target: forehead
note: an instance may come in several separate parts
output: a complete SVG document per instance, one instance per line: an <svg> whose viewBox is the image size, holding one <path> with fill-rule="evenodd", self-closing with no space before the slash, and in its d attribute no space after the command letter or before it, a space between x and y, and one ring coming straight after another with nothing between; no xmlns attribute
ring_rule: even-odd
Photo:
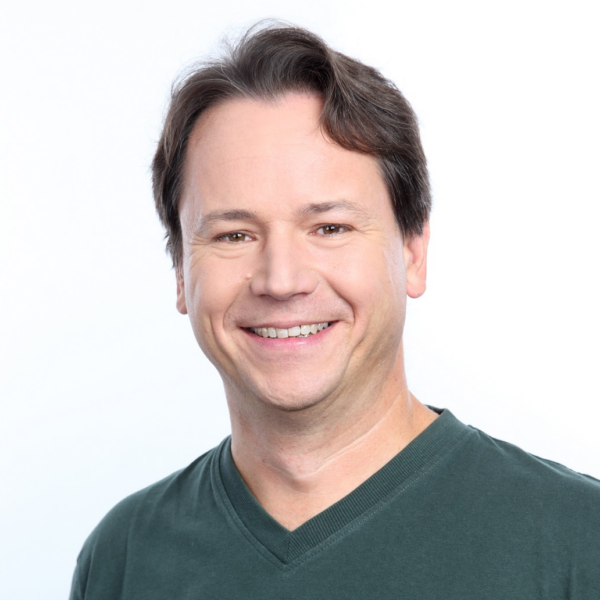
<svg viewBox="0 0 600 600"><path fill-rule="evenodd" d="M274 101L242 99L229 100L210 109L200 117L191 135L186 160L183 202L192 201L201 212L216 208L237 208L239 204L251 203L256 210L263 208L276 209L297 208L299 204L345 200L374 204L373 209L382 201L391 209L385 185L376 158L344 149L327 137L318 123L323 103L318 97L304 94L290 94Z"/></svg>

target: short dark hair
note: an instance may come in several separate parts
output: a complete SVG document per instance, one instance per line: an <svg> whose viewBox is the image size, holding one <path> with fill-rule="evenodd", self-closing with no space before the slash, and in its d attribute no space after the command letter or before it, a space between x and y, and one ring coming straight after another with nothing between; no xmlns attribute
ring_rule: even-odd
<svg viewBox="0 0 600 600"><path fill-rule="evenodd" d="M200 115L208 108L231 98L273 100L291 92L313 93L321 97L324 103L319 123L330 138L344 148L376 156L390 195L398 225L403 235L421 234L424 223L428 220L431 204L430 188L425 156L421 144L416 116L410 105L395 85L375 69L329 48L321 38L304 29L288 25L260 23L247 31L236 43L228 45L224 56L201 63L175 81L172 89L170 105L152 165L153 190L157 211L166 231L167 247L175 267L179 266L182 255L182 237L178 206L184 182L184 168L189 138Z"/></svg>

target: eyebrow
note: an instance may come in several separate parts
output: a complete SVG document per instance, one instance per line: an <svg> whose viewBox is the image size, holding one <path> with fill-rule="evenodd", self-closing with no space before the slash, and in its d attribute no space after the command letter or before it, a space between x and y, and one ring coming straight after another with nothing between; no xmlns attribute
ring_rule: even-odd
<svg viewBox="0 0 600 600"><path fill-rule="evenodd" d="M357 204L346 200L335 201L318 203L312 203L301 209L300 213L302 216L306 216L314 214L319 214L335 210L345 210L360 215L366 215L367 213L364 208Z"/></svg>
<svg viewBox="0 0 600 600"><path fill-rule="evenodd" d="M251 211L239 209L234 209L230 210L219 210L213 211L201 217L196 228L196 231L201 231L213 223L220 221L238 221L243 220L247 221L252 220L258 220L258 216L257 213Z"/></svg>
<svg viewBox="0 0 600 600"><path fill-rule="evenodd" d="M233 209L229 210L219 210L213 211L201 217L196 228L198 232L202 231L215 222L224 221L255 221L259 220L259 216L256 212L240 209ZM306 216L324 213L335 210L346 210L353 213L364 216L368 213L359 205L346 200L335 201L316 203L312 203L307 205L298 211L300 216Z"/></svg>

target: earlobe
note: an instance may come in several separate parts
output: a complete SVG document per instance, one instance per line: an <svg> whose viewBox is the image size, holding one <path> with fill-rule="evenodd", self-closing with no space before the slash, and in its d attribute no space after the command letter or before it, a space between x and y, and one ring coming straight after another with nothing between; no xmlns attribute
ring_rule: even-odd
<svg viewBox="0 0 600 600"><path fill-rule="evenodd" d="M177 288L176 307L178 311L182 314L187 314L187 309L185 297L185 289L183 275L181 265L176 268L176 280Z"/></svg>
<svg viewBox="0 0 600 600"><path fill-rule="evenodd" d="M427 258L427 252L430 234L430 228L427 221L423 226L423 232L419 235L414 235L405 238L403 247L406 275L407 294L412 298L418 298L425 292L426 288Z"/></svg>

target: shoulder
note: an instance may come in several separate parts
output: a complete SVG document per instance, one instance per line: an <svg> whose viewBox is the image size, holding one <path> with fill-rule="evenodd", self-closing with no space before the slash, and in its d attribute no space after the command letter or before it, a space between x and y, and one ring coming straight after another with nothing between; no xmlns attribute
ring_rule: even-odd
<svg viewBox="0 0 600 600"><path fill-rule="evenodd" d="M494 438L476 428L468 427L471 431L470 442L477 450L477 455L474 459L482 469L488 471L488 476L510 481L515 485L537 490L542 494L547 492L553 494L560 491L568 497L572 492L579 497L592 498L597 497L600 492L600 481L591 476L579 473L559 463L532 454L511 443Z"/></svg>
<svg viewBox="0 0 600 600"><path fill-rule="evenodd" d="M109 596L113 594L118 597L117 588L121 585L131 543L140 530L147 529L149 523L158 520L168 520L183 507L190 504L198 505L191 498L201 499L210 485L210 475L211 463L219 452L220 446L201 456L187 467L127 497L114 506L105 516L87 538L78 557L72 585L71 600L75 600L86 597L86 589L90 587L95 589L99 587ZM102 580L100 587L95 579Z"/></svg>
<svg viewBox="0 0 600 600"><path fill-rule="evenodd" d="M600 587L600 481L590 476L576 472L556 462L536 456L511 443L496 439L473 427L463 426L464 433L440 461L431 488L436 494L436 510L444 517L440 527L448 527L455 539L460 539L465 547L477 548L478 553L491 557L491 562L513 577L535 578L554 589L568 590L571 598L597 597Z"/></svg>
<svg viewBox="0 0 600 600"><path fill-rule="evenodd" d="M475 488L480 490L494 506L501 506L525 516L530 524L536 523L548 531L561 532L575 543L584 545L589 538L597 548L600 537L600 481L590 476L576 472L561 464L534 455L510 443L496 439L475 428L469 428L471 431L462 450L469 466L471 480Z"/></svg>

